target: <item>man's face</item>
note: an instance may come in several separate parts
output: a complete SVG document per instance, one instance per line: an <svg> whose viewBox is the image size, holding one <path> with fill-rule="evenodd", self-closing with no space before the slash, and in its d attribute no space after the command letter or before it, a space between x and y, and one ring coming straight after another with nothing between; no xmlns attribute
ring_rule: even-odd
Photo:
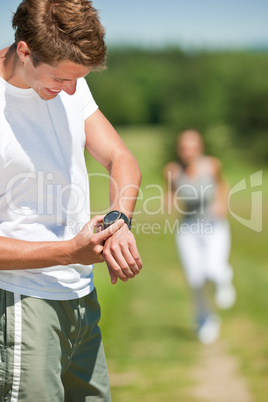
<svg viewBox="0 0 268 402"><path fill-rule="evenodd" d="M44 100L49 100L55 98L61 91L65 91L68 95L72 95L76 92L77 79L83 77L89 73L90 69L84 66L68 61L59 62L56 66L53 66L43 63L34 68L31 57L27 57L24 64L24 81L27 86L31 88Z"/></svg>

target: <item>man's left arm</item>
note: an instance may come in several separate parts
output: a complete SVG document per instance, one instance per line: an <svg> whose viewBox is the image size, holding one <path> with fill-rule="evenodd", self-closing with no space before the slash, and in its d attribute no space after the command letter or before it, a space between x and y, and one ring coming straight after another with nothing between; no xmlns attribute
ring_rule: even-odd
<svg viewBox="0 0 268 402"><path fill-rule="evenodd" d="M125 145L111 124L98 109L94 114L87 118L85 123L86 141L86 149L93 157L107 169L110 177L110 186L109 190L110 198L110 210L117 210L123 213L131 220L133 213L141 181L141 171L135 158ZM142 262L136 246L136 241L126 223L117 233L109 238L105 243L103 253L104 258L108 267L111 278L111 282L115 284L118 278L125 281L136 276L140 271L142 267Z"/></svg>

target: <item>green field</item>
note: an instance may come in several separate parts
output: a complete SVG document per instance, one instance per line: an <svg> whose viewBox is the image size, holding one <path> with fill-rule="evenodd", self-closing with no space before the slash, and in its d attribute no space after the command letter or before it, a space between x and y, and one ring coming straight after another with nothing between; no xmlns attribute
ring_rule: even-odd
<svg viewBox="0 0 268 402"><path fill-rule="evenodd" d="M168 222L173 223L174 216L164 213L162 207L162 198L163 184L162 173L165 145L167 138L165 128L155 127L119 128L120 135L137 158L142 169L143 179L140 195L137 205L133 232L136 233L137 242L144 266L140 275L133 281L111 285L105 264L95 266L95 279L102 310L101 325L111 380L113 402L152 402L174 401L191 402L190 392L192 384L189 374L196 363L201 346L196 340L193 328L191 306L188 289L177 257L174 241L174 234L164 229ZM232 232L232 251L230 261L234 269L235 279L238 295L237 303L233 309L223 314L223 325L221 337L225 340L231 353L238 359L241 374L245 377L256 402L267 401L268 389L268 295L268 275L267 256L268 230L267 185L268 169L261 166L249 166L243 159L235 157L235 150L223 160L224 169L231 187L245 178L248 189L239 192L232 197L231 206L233 212L245 219L249 219L251 215L251 199L250 176L261 169L263 174L262 179L263 185L252 189L252 191L262 191L263 211L260 204L255 204L259 214L263 212L262 218L263 227L261 232L254 231L240 223L231 216L230 221ZM104 212L108 207L108 180L104 170L87 155L87 165L93 190L91 194L92 209L95 213Z"/></svg>

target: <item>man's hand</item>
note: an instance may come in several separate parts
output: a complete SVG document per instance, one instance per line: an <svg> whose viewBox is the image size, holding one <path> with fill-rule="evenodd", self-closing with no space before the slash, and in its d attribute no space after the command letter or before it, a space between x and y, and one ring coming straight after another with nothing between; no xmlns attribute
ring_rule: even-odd
<svg viewBox="0 0 268 402"><path fill-rule="evenodd" d="M142 267L142 262L139 254L137 250L136 242L133 234L131 233L126 224L125 224L110 237L106 241L104 245L103 252L103 256L106 263L108 267L112 285L117 283L118 278L125 282L129 279L133 278L138 275Z"/></svg>
<svg viewBox="0 0 268 402"><path fill-rule="evenodd" d="M104 230L100 231L98 229L102 221L104 216L96 216L91 219L73 239L69 241L71 246L70 249L70 255L71 263L77 263L85 265L104 262L103 254L104 245L108 238L114 235L124 224L123 218L119 220Z"/></svg>

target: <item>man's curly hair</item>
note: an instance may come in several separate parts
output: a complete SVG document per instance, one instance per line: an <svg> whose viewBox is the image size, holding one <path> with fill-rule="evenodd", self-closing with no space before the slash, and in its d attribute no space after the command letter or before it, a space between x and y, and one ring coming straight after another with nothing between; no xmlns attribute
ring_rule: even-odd
<svg viewBox="0 0 268 402"><path fill-rule="evenodd" d="M92 6L92 2L87 0L23 0L14 15L12 25L15 30L15 43L22 41L26 42L30 50L32 59L35 66L41 63L53 65L66 60L83 65L92 69L101 69L105 67L106 59L106 46L104 41L105 31L99 19L97 10Z"/></svg>

